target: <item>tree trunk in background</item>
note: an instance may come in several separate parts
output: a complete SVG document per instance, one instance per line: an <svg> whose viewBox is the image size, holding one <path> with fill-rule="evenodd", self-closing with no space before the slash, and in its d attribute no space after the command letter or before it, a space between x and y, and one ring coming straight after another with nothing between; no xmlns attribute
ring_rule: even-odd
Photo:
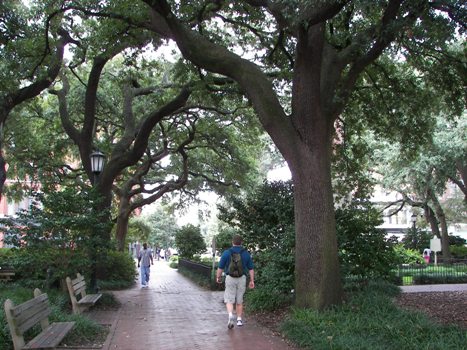
<svg viewBox="0 0 467 350"><path fill-rule="evenodd" d="M448 259L452 257L451 256L449 245L449 238L446 219L444 212L438 200L435 196L431 196L432 198L431 199L433 203L435 212L441 228L441 241L442 255L444 259Z"/></svg>
<svg viewBox="0 0 467 350"><path fill-rule="evenodd" d="M0 148L0 200L2 199L3 193L3 188L7 177L6 168L6 163L4 157L3 158L3 153Z"/></svg>
<svg viewBox="0 0 467 350"><path fill-rule="evenodd" d="M425 217L429 224L432 232L436 237L441 239L441 234L439 228L437 219L433 211L428 205L424 205L424 211Z"/></svg>
<svg viewBox="0 0 467 350"><path fill-rule="evenodd" d="M130 214L130 204L126 196L120 196L119 210L119 214L117 218L116 228L116 232L117 250L120 251L124 251L125 247L125 241L128 231L128 226Z"/></svg>

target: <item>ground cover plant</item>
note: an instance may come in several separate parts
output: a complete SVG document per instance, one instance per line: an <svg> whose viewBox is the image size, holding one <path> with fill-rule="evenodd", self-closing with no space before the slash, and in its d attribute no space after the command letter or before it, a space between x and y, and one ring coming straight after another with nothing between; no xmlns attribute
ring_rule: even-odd
<svg viewBox="0 0 467 350"><path fill-rule="evenodd" d="M363 288L347 289L345 302L340 306L321 312L311 310L293 309L289 318L283 323L282 330L286 336L299 345L311 349L366 349L370 350L387 349L463 349L467 343L467 334L464 330L457 326L440 325L423 314L415 311L407 311L397 307L393 301L398 293L398 288L387 283L370 283Z"/></svg>

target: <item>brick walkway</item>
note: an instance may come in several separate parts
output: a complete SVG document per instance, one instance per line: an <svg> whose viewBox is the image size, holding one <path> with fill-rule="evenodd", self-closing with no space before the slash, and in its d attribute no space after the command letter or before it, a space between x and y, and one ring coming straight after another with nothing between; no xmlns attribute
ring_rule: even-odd
<svg viewBox="0 0 467 350"><path fill-rule="evenodd" d="M121 301L122 306L118 312L100 311L91 314L93 318L102 323L112 324L110 333L104 345L103 350L112 349L134 350L145 349L184 350L198 349L203 350L234 350L238 349L273 350L288 350L292 349L279 337L273 335L271 331L262 327L253 320L244 317L244 326L227 330L227 315L223 301L223 292L207 291L201 288L169 267L166 262L156 261L151 270L151 277L149 288L141 289L139 285L127 290L115 292L116 297Z"/></svg>

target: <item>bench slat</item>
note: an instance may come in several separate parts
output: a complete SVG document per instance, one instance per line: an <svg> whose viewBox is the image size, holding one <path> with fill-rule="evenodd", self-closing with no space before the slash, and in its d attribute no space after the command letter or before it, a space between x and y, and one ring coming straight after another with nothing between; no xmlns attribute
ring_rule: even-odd
<svg viewBox="0 0 467 350"><path fill-rule="evenodd" d="M46 318L50 315L50 309L48 306L48 298L46 294L43 294L17 306L12 309L12 316L15 318L16 330L17 333L21 334L31 328L42 320Z"/></svg>
<svg viewBox="0 0 467 350"><path fill-rule="evenodd" d="M79 289L84 287L86 283L85 282L84 278L80 278L80 279L78 282L75 278L75 280L72 280L72 285L74 289Z"/></svg>
<svg viewBox="0 0 467 350"><path fill-rule="evenodd" d="M25 302L14 307L12 311L14 316L16 316L29 308L33 305L39 303L37 302L41 302L45 301L46 304L48 302L48 298L47 294L44 293L36 297Z"/></svg>
<svg viewBox="0 0 467 350"><path fill-rule="evenodd" d="M74 326L75 322L57 322L59 323L54 323L24 346L23 349L33 349L54 348L60 343L67 334Z"/></svg>
<svg viewBox="0 0 467 350"><path fill-rule="evenodd" d="M15 276L15 272L5 272L0 270L0 278L4 278L8 279L12 277L13 276Z"/></svg>
<svg viewBox="0 0 467 350"><path fill-rule="evenodd" d="M42 320L48 317L51 312L47 305L45 303L44 307L36 308L33 310L28 310L16 317L16 325L17 329L20 333L24 333Z"/></svg>
<svg viewBox="0 0 467 350"><path fill-rule="evenodd" d="M99 299L102 295L103 294L88 294L83 298L78 301L79 304L95 304Z"/></svg>

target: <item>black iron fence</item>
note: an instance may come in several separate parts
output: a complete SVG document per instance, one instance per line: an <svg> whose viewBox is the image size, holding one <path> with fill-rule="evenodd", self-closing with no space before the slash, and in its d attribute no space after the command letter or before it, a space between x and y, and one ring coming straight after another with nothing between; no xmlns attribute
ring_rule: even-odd
<svg viewBox="0 0 467 350"><path fill-rule="evenodd" d="M397 278L400 285L436 284L449 283L467 283L467 260L448 260L450 261L436 264L408 264L400 265L397 270L396 273Z"/></svg>
<svg viewBox="0 0 467 350"><path fill-rule="evenodd" d="M181 267L186 268L186 269L201 275L205 277L210 280L212 275L212 267L210 266L183 259L179 259L179 267Z"/></svg>

